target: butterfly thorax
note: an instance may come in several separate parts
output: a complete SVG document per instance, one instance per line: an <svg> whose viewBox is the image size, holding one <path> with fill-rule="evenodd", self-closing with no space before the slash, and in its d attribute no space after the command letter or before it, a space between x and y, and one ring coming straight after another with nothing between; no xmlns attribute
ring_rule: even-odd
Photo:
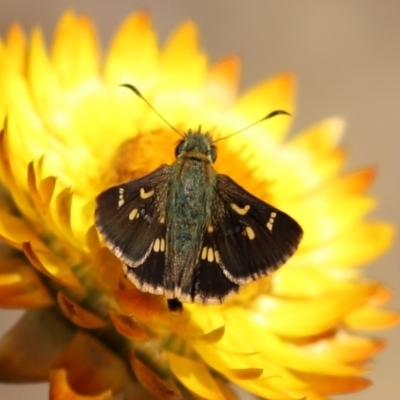
<svg viewBox="0 0 400 400"><path fill-rule="evenodd" d="M183 287L185 293L192 290L187 286L193 283L192 275L199 258L205 230L210 225L212 209L212 202L215 190L216 176L212 166L211 148L211 137L207 134L189 132L178 148L177 160L171 167L167 193L165 222L166 226L166 267L168 271L164 276L165 292L169 298L179 298Z"/></svg>

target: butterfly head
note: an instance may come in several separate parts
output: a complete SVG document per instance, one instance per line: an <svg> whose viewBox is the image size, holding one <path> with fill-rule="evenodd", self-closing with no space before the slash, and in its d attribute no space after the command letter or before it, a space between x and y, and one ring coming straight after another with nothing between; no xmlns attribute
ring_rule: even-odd
<svg viewBox="0 0 400 400"><path fill-rule="evenodd" d="M175 150L175 155L177 159L182 158L187 158L203 160L209 161L212 165L215 162L217 155L216 147L212 143L211 136L207 133L202 133L199 127L199 131L194 132L190 130L184 135L184 139L180 141Z"/></svg>

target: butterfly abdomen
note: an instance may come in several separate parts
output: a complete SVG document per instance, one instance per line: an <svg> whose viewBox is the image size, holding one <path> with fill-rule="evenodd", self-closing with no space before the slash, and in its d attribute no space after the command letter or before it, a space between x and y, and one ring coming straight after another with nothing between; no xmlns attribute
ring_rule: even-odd
<svg viewBox="0 0 400 400"><path fill-rule="evenodd" d="M203 240L204 233L211 220L211 206L215 188L215 174L210 163L202 159L198 159L182 157L171 168L171 175L168 187L166 203L166 262L165 285L167 297L179 297L182 287L187 286L188 282L192 281L193 272L198 260Z"/></svg>

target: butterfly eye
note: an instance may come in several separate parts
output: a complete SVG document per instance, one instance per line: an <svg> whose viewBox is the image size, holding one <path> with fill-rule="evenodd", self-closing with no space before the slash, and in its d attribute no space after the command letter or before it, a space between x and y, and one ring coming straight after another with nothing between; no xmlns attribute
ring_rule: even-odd
<svg viewBox="0 0 400 400"><path fill-rule="evenodd" d="M216 161L217 156L217 152L216 147L212 146L211 145L210 152L210 156L213 163Z"/></svg>
<svg viewBox="0 0 400 400"><path fill-rule="evenodd" d="M184 141L182 141L176 146L175 151L175 157L177 158L181 153L183 149L184 143Z"/></svg>

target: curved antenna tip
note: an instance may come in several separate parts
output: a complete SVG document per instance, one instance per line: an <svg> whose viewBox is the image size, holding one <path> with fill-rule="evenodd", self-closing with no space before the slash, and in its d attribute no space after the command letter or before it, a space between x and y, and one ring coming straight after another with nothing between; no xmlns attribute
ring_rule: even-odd
<svg viewBox="0 0 400 400"><path fill-rule="evenodd" d="M123 87L130 89L131 90L140 98L157 114L168 126L182 137L184 138L184 135L180 132L167 121L153 106L141 93L136 87L128 83L125 83L118 86Z"/></svg>
<svg viewBox="0 0 400 400"><path fill-rule="evenodd" d="M290 116L292 115L288 112L284 110L274 110L259 120L231 134L213 141L213 143L223 140L240 133L258 124L259 123L264 121L270 118L274 117L278 115L286 115Z"/></svg>

